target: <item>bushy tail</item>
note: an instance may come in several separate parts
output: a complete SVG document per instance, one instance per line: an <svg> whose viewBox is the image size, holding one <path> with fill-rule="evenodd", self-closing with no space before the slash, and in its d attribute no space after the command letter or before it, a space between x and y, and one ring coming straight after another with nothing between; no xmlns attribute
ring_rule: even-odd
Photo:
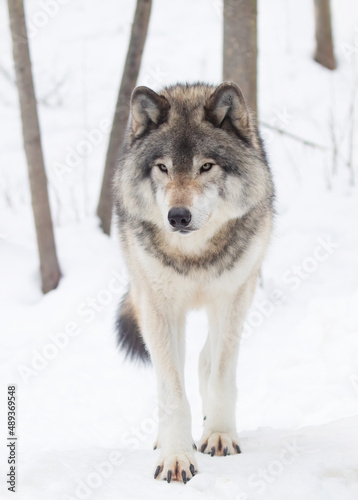
<svg viewBox="0 0 358 500"><path fill-rule="evenodd" d="M137 359L145 363L150 363L150 356L143 339L133 305L132 304L129 291L124 297L120 306L118 317L116 324L119 346L126 352L126 356L132 359Z"/></svg>

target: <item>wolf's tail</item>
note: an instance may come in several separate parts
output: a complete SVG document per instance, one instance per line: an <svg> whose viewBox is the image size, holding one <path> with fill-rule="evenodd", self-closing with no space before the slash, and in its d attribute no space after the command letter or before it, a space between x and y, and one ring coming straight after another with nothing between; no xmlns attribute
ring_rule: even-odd
<svg viewBox="0 0 358 500"><path fill-rule="evenodd" d="M127 357L139 360L146 363L150 363L150 356L143 339L133 305L128 291L120 305L118 317L116 322L116 326L119 346L125 351Z"/></svg>

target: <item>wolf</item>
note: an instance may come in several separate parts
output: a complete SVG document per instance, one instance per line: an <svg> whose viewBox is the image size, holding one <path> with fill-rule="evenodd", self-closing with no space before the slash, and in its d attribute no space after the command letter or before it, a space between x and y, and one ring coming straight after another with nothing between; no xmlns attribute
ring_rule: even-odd
<svg viewBox="0 0 358 500"><path fill-rule="evenodd" d="M179 84L165 88L158 93L144 86L134 89L131 99L131 117L120 159L115 171L114 194L120 240L129 275L129 289L120 306L117 322L119 343L129 355L152 362L156 373L160 406L160 421L156 447L161 449L159 460L155 467L154 478L186 482L197 473L196 449L191 432L191 413L184 386L185 320L188 310L205 307L208 317L208 336L199 358L199 383L203 412L203 432L198 448L200 452L223 456L240 453L236 424L236 371L240 336L247 311L251 303L263 259L270 240L274 213L274 186L264 147L255 121L246 104L240 88L234 83L224 82L217 87L207 84Z"/></svg>

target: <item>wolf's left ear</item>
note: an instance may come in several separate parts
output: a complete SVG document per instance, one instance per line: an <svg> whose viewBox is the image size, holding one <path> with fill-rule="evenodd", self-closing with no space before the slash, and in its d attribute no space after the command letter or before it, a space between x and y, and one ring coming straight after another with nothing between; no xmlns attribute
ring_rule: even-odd
<svg viewBox="0 0 358 500"><path fill-rule="evenodd" d="M251 135L251 125L250 116L244 98L240 89L235 83L229 82L224 82L216 88L214 92L207 101L204 107L205 111L205 118L216 127L221 128L230 132L235 132L249 139Z"/></svg>
<svg viewBox="0 0 358 500"><path fill-rule="evenodd" d="M148 131L156 128L167 120L170 107L168 100L164 97L157 94L157 93L145 86L140 86L133 90L131 101L132 123L132 130L136 138L144 135Z"/></svg>

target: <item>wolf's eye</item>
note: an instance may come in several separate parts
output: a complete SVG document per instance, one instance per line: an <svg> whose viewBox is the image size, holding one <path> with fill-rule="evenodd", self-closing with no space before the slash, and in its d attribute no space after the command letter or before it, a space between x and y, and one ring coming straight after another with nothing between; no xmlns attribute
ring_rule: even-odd
<svg viewBox="0 0 358 500"><path fill-rule="evenodd" d="M210 170L213 166L215 164L211 163L208 162L203 165L202 165L200 169L200 173L206 172Z"/></svg>
<svg viewBox="0 0 358 500"><path fill-rule="evenodd" d="M168 173L167 167L163 164L157 164L157 166L162 172L167 173Z"/></svg>

